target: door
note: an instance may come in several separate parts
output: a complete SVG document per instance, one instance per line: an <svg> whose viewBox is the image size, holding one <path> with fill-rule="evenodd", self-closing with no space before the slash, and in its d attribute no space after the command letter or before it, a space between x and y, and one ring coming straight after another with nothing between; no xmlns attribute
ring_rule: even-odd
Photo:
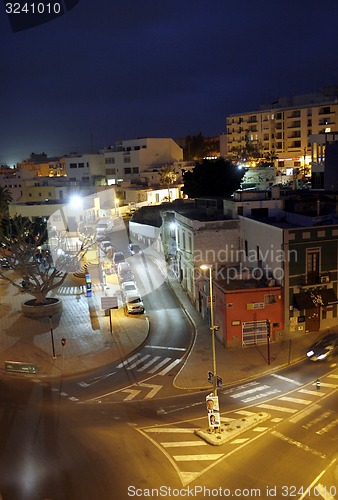
<svg viewBox="0 0 338 500"><path fill-rule="evenodd" d="M307 309L306 312L306 318L305 322L306 332L315 331L319 331L320 327L320 307L315 307L317 308Z"/></svg>

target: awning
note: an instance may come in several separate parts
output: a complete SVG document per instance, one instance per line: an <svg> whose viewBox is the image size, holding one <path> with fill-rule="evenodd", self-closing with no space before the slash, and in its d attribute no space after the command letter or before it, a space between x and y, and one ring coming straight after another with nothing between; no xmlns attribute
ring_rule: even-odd
<svg viewBox="0 0 338 500"><path fill-rule="evenodd" d="M295 293L293 297L294 301L294 305L297 309L302 310L307 309L311 309L322 306L322 307L326 307L328 304L337 302L337 297L333 289L329 288L330 289L321 289L304 292L296 294Z"/></svg>

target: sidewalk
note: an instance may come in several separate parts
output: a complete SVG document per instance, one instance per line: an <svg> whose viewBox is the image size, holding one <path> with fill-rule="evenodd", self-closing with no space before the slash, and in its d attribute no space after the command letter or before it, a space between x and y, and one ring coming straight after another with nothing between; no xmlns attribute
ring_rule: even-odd
<svg viewBox="0 0 338 500"><path fill-rule="evenodd" d="M1 319L0 352L0 373L8 373L5 368L6 360L36 365L36 377L54 377L74 375L109 364L119 359L125 359L146 341L149 331L148 316L126 317L122 308L112 311L113 334L110 333L109 317L105 316L101 308L101 297L108 295L118 294L118 286L113 283L114 278L107 276L107 289L98 284L94 285L92 297L86 297L82 282L70 276L64 285L57 290L56 297L62 299L63 311L60 319L53 318L51 324L49 318L35 320L24 317L21 313L21 304L29 297L15 289L12 285L0 280L0 311ZM307 348L321 333L315 332L294 339L270 344L270 367L267 358L267 345L261 345L248 348L226 349L216 340L217 375L222 378L224 386L259 376L305 358ZM173 382L178 389L210 389L211 385L207 382L207 373L212 370L211 339L210 327L195 309L176 279L167 280L196 328L196 334L191 351L182 364L181 369ZM52 354L52 337L51 328L52 326L56 360ZM66 345L62 347L61 338L66 338Z"/></svg>

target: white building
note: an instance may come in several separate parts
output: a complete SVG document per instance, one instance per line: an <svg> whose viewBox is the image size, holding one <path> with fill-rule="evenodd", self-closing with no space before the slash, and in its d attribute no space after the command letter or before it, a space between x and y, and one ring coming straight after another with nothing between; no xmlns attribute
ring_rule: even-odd
<svg viewBox="0 0 338 500"><path fill-rule="evenodd" d="M139 182L141 178L140 174L145 171L153 168L157 169L167 164L178 162L183 160L183 150L172 138L142 138L140 139L120 141L113 146L107 147L99 152L103 154L105 166L105 172L108 184L118 184L129 179L132 182Z"/></svg>

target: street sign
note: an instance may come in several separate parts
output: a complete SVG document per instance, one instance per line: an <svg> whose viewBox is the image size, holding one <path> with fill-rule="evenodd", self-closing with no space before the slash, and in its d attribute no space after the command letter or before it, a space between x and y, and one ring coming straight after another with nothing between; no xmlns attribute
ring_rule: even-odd
<svg viewBox="0 0 338 500"><path fill-rule="evenodd" d="M108 309L117 309L118 307L118 302L117 297L113 296L109 297L101 297L101 309L105 310Z"/></svg>
<svg viewBox="0 0 338 500"><path fill-rule="evenodd" d="M222 378L218 376L217 375L216 380L217 386L218 388L222 388Z"/></svg>
<svg viewBox="0 0 338 500"><path fill-rule="evenodd" d="M36 373L36 365L20 362L11 362L5 361L5 367L6 371L11 372L16 372L34 374Z"/></svg>

